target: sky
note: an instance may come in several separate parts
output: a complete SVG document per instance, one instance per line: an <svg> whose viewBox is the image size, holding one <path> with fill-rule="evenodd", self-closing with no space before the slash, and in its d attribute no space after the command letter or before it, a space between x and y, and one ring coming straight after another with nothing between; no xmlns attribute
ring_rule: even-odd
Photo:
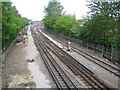
<svg viewBox="0 0 120 90"><path fill-rule="evenodd" d="M47 7L49 0L12 0L10 1L14 4L12 5L15 6L19 13L19 15L20 13L22 17L25 17L32 20L33 21L37 21L38 19L38 21L42 20L45 15L44 10L44 6L45 6ZM64 11L66 11L66 14L71 14L76 16L76 19L82 19L84 15L85 16L86 16L88 11L91 11L87 8L86 4L87 4L86 0L58 0L64 8Z"/></svg>

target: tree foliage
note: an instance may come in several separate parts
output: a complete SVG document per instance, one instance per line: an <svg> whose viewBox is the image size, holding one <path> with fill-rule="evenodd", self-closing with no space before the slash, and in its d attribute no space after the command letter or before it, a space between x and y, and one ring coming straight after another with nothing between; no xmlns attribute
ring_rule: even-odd
<svg viewBox="0 0 120 90"><path fill-rule="evenodd" d="M118 36L120 34L119 32L120 28L119 27L120 25L119 20L120 10L119 8L120 2L92 2L87 6L92 10L89 12L91 15L88 20L84 23L84 28L81 29L83 29L79 36L81 38L89 41L98 43L114 47L119 48L120 45L119 40L120 40Z"/></svg>
<svg viewBox="0 0 120 90"><path fill-rule="evenodd" d="M1 14L2 11L2 7L1 9L2 5L2 2L0 0L0 48L2 48L2 12ZM2 52L1 51L3 50L0 50L0 55Z"/></svg>
<svg viewBox="0 0 120 90"><path fill-rule="evenodd" d="M3 47L7 48L9 45L20 31L25 25L26 23L27 25L28 21L27 19L20 16L20 14L18 14L18 12L15 7L11 5L13 3L9 2L3 2L2 5L2 47Z"/></svg>
<svg viewBox="0 0 120 90"><path fill-rule="evenodd" d="M53 27L56 22L62 14L63 12L63 6L62 6L59 4L61 3L56 0L52 1L54 0L49 1L49 2L47 7L45 7L45 11L44 11L46 14L43 21L44 21L45 28L46 27L52 29L53 29Z"/></svg>
<svg viewBox="0 0 120 90"><path fill-rule="evenodd" d="M58 6L57 6L56 2L49 2L48 6L49 7L45 8L46 15L44 19L44 23L45 27L46 27L55 31L56 32L64 34L70 36L75 37L80 39L85 40L92 42L109 46L116 48L120 48L120 2L90 2L88 6L88 9L89 7L91 11L87 14L91 14L86 19L80 20L77 21L74 16L70 15L60 14L62 13L62 9Z"/></svg>
<svg viewBox="0 0 120 90"><path fill-rule="evenodd" d="M45 13L46 13L44 20L43 19L44 23L45 27L46 27L55 31L56 32L57 32L67 35L72 36L76 36L75 34L79 26L79 24L75 18L75 16L69 15L65 15L63 12L63 6L62 6L59 4L61 3L56 0L51 0L48 5L45 9Z"/></svg>
<svg viewBox="0 0 120 90"><path fill-rule="evenodd" d="M54 0L49 1L49 2L47 7L45 7L45 11L43 12L47 13L45 14L49 16L55 14L59 16L60 15L61 16L63 8L63 6L61 6L60 2L59 2L56 0L52 1Z"/></svg>
<svg viewBox="0 0 120 90"><path fill-rule="evenodd" d="M75 36L76 31L79 25L79 24L74 16L70 15L64 15L60 17L58 21L57 19L56 25L55 23L54 28L56 31L57 32L70 36Z"/></svg>

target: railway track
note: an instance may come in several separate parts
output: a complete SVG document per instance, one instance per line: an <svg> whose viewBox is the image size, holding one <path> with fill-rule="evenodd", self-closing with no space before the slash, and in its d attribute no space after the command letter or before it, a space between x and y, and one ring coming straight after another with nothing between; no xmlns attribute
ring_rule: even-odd
<svg viewBox="0 0 120 90"><path fill-rule="evenodd" d="M104 84L105 83L101 81L96 77L95 77L93 73L80 63L64 51L62 50L53 43L52 42L47 39L49 38L47 38L40 33L42 32L38 32L39 37L39 39L41 35L42 36L46 38L46 40L47 40L50 42L43 44L51 51L65 64L77 75L81 76L91 87L95 89L98 88L107 90L109 88Z"/></svg>
<svg viewBox="0 0 120 90"><path fill-rule="evenodd" d="M120 66L116 64L113 64L113 63L109 61L110 62L103 60L99 59L95 57L94 56L87 53L79 49L79 48L72 45L72 51L73 51L81 55L89 60L94 63L98 65L106 70L119 77L120 77ZM63 42L54 38L55 40L64 46L67 47L67 44L63 43Z"/></svg>
<svg viewBox="0 0 120 90"><path fill-rule="evenodd" d="M80 52L75 49L72 50L74 51L86 58L92 62L98 65L106 70L119 77L120 77L120 71L119 67L114 66L111 64L102 60L96 58L92 56L91 55L81 51Z"/></svg>
<svg viewBox="0 0 120 90"><path fill-rule="evenodd" d="M58 88L67 88L71 89L72 88L76 88L77 90L77 88L74 84L65 73L55 61L54 59L47 50L44 44L37 35L38 34L35 34L32 30L32 35L36 46L37 46L38 51L39 51L41 56L44 61L44 62L50 73Z"/></svg>

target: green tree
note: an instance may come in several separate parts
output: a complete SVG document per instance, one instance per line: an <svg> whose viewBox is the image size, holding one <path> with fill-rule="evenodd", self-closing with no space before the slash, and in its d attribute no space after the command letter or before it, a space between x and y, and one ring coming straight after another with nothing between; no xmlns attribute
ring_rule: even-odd
<svg viewBox="0 0 120 90"><path fill-rule="evenodd" d="M47 13L45 14L49 16L55 14L58 16L61 16L63 10L63 6L61 6L60 2L59 2L56 0L53 0L49 1L49 2L47 7L45 7L45 11L43 12Z"/></svg>
<svg viewBox="0 0 120 90"><path fill-rule="evenodd" d="M53 0L49 1L49 2L47 7L45 7L45 11L44 11L46 14L43 21L44 21L45 28L46 27L50 29L55 29L53 27L56 22L62 14L63 10L63 7L59 4L61 3L56 0Z"/></svg>
<svg viewBox="0 0 120 90"><path fill-rule="evenodd" d="M2 2L0 0L0 54L2 54L2 51L1 53L2 50L1 51L2 46Z"/></svg>
<svg viewBox="0 0 120 90"><path fill-rule="evenodd" d="M75 16L68 15L64 15L62 16L61 16L54 26L54 27L56 31L57 32L70 36L75 36L77 30L75 30L79 28L79 24L75 17Z"/></svg>
<svg viewBox="0 0 120 90"><path fill-rule="evenodd" d="M3 2L2 5L2 48L5 47L6 49L15 38L18 34L20 31L25 25L26 23L27 25L28 21L26 18L21 17L18 13L18 12L15 7L11 5L13 3L9 2Z"/></svg>
<svg viewBox="0 0 120 90"><path fill-rule="evenodd" d="M85 22L83 27L84 27L82 31L79 36L81 38L83 38L90 41L106 45L110 46L118 48L116 47L118 47L118 43L115 42L118 42L118 38L117 36L120 29L118 28L119 24L118 22L119 20L119 8L120 2L92 2L87 6L92 10L89 12L91 15L87 21Z"/></svg>

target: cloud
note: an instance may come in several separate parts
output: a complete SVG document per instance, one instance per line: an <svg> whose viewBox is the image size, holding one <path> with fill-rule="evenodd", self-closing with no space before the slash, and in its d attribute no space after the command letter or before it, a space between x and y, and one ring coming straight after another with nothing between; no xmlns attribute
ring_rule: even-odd
<svg viewBox="0 0 120 90"><path fill-rule="evenodd" d="M38 20L42 20L45 14L44 13L44 6L48 6L47 5L49 1L50 0L11 0L14 6L16 6L16 8L21 16L26 17L29 19L32 19L33 21ZM88 11L90 10L86 7L85 3L86 5L86 1L84 0L80 1L82 0L57 0L61 2L61 6L62 4L64 8L67 13L74 14L76 14L77 19L81 18L81 15L83 15Z"/></svg>

